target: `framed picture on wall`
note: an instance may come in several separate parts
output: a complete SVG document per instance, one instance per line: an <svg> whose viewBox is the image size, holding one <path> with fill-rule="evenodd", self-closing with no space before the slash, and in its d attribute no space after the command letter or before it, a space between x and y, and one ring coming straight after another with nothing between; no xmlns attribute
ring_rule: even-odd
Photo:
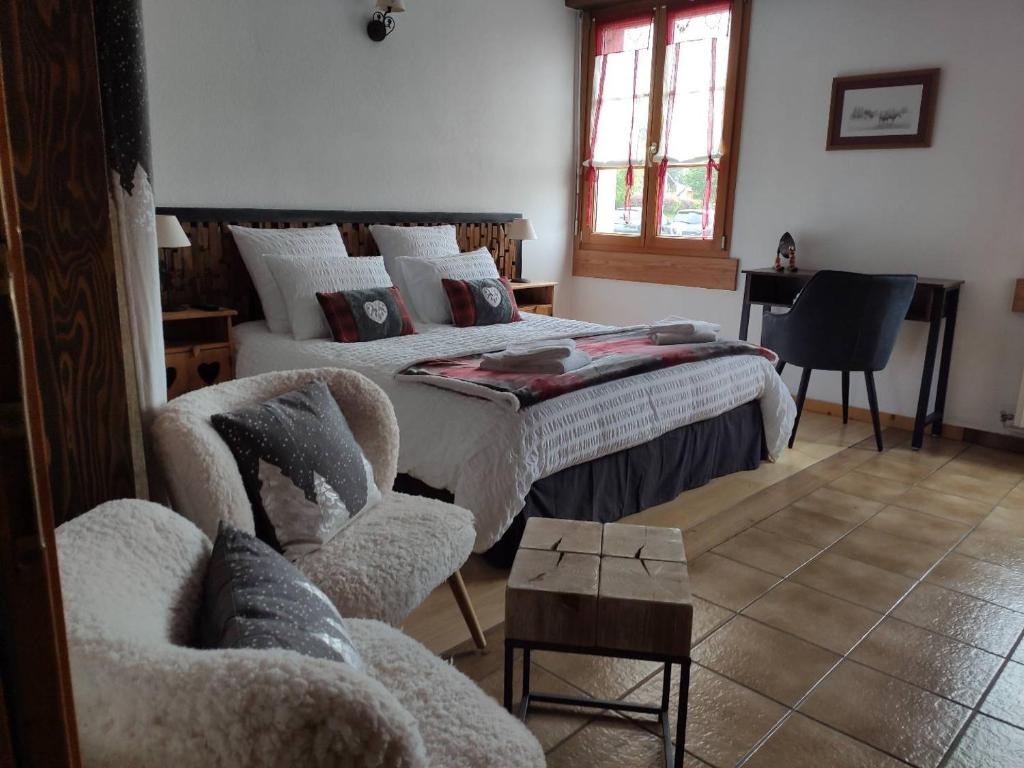
<svg viewBox="0 0 1024 768"><path fill-rule="evenodd" d="M833 79L828 133L826 150L926 147L931 145L937 86L940 69L930 69L838 77Z"/></svg>

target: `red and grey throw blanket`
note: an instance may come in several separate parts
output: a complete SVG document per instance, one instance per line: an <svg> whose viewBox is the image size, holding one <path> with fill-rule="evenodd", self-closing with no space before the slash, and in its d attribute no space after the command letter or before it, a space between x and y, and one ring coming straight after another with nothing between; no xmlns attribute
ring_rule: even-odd
<svg viewBox="0 0 1024 768"><path fill-rule="evenodd" d="M478 397L507 403L517 410L561 395L606 382L682 364L729 356L762 356L774 364L778 358L771 350L741 341L720 341L694 344L656 345L651 341L646 330L634 330L576 338L576 348L591 355L592 363L580 369L562 374L542 374L526 371L511 372L480 369L482 354L449 359L433 359L414 364L395 374L398 379L415 380Z"/></svg>

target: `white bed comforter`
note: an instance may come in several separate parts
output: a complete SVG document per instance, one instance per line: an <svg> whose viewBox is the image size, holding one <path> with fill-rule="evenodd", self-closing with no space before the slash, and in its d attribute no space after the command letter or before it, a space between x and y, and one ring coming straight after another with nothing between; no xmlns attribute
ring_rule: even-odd
<svg viewBox="0 0 1024 768"><path fill-rule="evenodd" d="M395 380L395 372L428 358L453 357L501 349L510 341L577 336L611 330L608 326L523 313L524 322L462 329L447 325L417 325L418 334L359 344L342 344L327 340L295 341L290 335L272 334L263 322L244 323L235 328L237 375L248 376L271 371L319 367L344 367L366 374L387 392L395 408L401 435L399 469L436 488L446 488L454 494L455 503L472 511L476 519L476 551L481 552L495 544L521 509L532 483L565 468L643 443L681 426L710 418L756 399L760 401L769 456L776 458L785 447L795 415L795 405L785 385L766 359L753 356L728 357L676 366L594 386L515 411L495 403L416 382Z"/></svg>

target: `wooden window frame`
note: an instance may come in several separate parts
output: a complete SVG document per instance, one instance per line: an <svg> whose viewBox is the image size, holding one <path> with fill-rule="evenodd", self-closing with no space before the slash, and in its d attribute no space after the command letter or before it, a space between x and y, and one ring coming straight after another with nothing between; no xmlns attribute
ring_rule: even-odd
<svg viewBox="0 0 1024 768"><path fill-rule="evenodd" d="M580 148L590 146L596 23L651 9L654 15L651 92L644 166L643 219L640 236L592 232L587 224L587 169L581 165L577 193L577 230L574 244L573 275L578 276L733 290L737 288L738 260L729 257L749 29L750 0L731 0L732 21L723 117L722 151L719 165L714 227L711 238L704 240L663 237L658 232L660 222L651 212L657 209L658 184L654 183L656 166L651 161L650 144L655 136L660 144L663 115L663 84L666 49L665 43L668 12L683 7L692 7L690 0L671 0L667 2L645 3L630 2L584 13L580 98Z"/></svg>

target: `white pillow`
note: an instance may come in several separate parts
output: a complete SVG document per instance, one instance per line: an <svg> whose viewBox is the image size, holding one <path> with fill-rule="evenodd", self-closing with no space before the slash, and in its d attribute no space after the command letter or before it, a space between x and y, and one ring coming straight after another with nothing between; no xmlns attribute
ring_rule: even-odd
<svg viewBox="0 0 1024 768"><path fill-rule="evenodd" d="M230 230L259 296L268 327L273 333L289 333L291 329L287 308L280 290L264 261L266 255L318 255L338 258L348 256L339 228L335 225L320 227L281 229L263 229L229 225Z"/></svg>
<svg viewBox="0 0 1024 768"><path fill-rule="evenodd" d="M294 338L298 340L327 337L332 334L316 296L316 292L332 292L384 287L390 287L392 283L381 257L354 257L342 259L329 256L305 256L286 255L282 256L267 256L264 260L279 287L285 303Z"/></svg>
<svg viewBox="0 0 1024 768"><path fill-rule="evenodd" d="M396 259L400 257L421 258L431 258L460 253L460 248L456 238L456 229L454 225L429 226L411 226L371 225L369 229L384 260L385 265L401 294L405 297L408 292L402 275L396 265Z"/></svg>
<svg viewBox="0 0 1024 768"><path fill-rule="evenodd" d="M399 272L407 289L406 299L411 303L418 318L424 322L437 323L452 323L449 300L442 286L442 279L465 280L500 277L489 249L481 248L474 251L435 258L420 258L400 257L396 260Z"/></svg>

